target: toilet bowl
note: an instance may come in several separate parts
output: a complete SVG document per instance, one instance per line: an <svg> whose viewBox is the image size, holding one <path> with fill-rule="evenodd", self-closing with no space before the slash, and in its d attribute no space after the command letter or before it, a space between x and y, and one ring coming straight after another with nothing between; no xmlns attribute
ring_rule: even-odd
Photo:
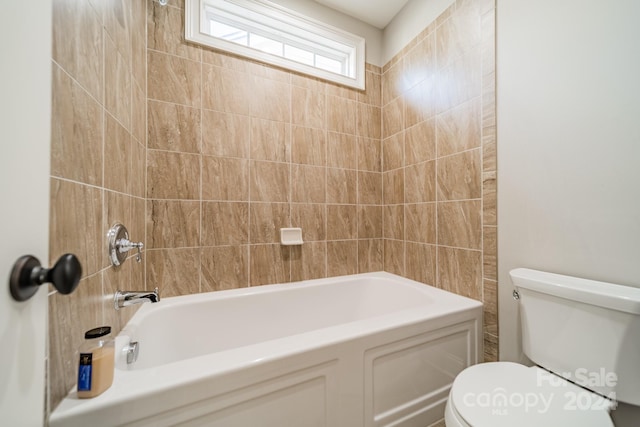
<svg viewBox="0 0 640 427"><path fill-rule="evenodd" d="M445 422L448 427L614 427L609 411L615 407L615 402L576 385L537 366L531 367L509 362L496 362L476 365L466 369L456 377L451 389L445 411Z"/></svg>
<svg viewBox="0 0 640 427"><path fill-rule="evenodd" d="M520 310L523 352L536 366L530 367L510 362L485 363L466 368L453 381L445 411L445 424L451 427L613 427L611 412L621 402L634 408L640 407L640 333L640 289L533 270L520 268L511 271L510 276L515 287L514 296Z"/></svg>

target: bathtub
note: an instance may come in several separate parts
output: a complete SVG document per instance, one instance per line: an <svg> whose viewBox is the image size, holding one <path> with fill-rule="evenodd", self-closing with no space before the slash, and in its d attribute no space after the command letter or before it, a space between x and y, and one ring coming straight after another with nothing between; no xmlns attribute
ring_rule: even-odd
<svg viewBox="0 0 640 427"><path fill-rule="evenodd" d="M336 427L373 426L406 426L425 427L442 418L449 390L455 376L466 367L479 362L482 354L482 303L384 272L379 272L162 299L159 303L143 305L116 338L116 367L113 386L95 399L79 400L73 390L51 414L50 425L54 427L131 425L136 426L191 425L237 427L327 426ZM137 362L127 365L125 350L130 341L140 342Z"/></svg>

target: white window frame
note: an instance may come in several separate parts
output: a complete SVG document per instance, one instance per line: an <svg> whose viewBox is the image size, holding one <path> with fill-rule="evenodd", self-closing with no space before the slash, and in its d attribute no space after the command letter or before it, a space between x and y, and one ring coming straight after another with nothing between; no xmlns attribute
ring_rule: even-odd
<svg viewBox="0 0 640 427"><path fill-rule="evenodd" d="M266 0L185 0L185 37L189 41L249 58L358 89L365 89L365 39L270 2ZM336 60L342 59L345 74L339 74L269 53L213 36L209 32L209 23L206 10L212 6L232 9L240 7L247 10L246 17L252 17L255 24L252 28L252 32L259 35L270 31L270 38L277 40L284 36L286 40L294 40L286 44L295 47L303 46L304 40L309 44L304 46L306 50L329 57L333 54ZM256 21L256 17L260 18L261 22ZM286 27L286 32L281 30Z"/></svg>

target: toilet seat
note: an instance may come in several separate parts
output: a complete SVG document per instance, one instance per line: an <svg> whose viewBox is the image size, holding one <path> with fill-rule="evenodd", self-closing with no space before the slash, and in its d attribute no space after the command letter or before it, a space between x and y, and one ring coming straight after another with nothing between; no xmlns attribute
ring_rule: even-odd
<svg viewBox="0 0 640 427"><path fill-rule="evenodd" d="M509 362L495 362L471 366L460 373L454 380L447 405L447 422L452 425L479 427L540 427L565 427L569 426L592 427L614 427L609 412L615 402L573 384L538 367L531 367Z"/></svg>

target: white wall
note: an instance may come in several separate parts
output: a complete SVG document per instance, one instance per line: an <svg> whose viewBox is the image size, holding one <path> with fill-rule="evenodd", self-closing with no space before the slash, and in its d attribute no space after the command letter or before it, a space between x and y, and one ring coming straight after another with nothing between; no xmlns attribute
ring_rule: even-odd
<svg viewBox="0 0 640 427"><path fill-rule="evenodd" d="M636 0L616 0L612 2L585 2L581 0L498 0L497 5L498 227L500 359L522 361L517 306L511 296L513 288L507 272L514 267L527 267L593 279L640 287L640 24L640 3Z"/></svg>
<svg viewBox="0 0 640 427"><path fill-rule="evenodd" d="M325 23L360 36L365 38L366 46L366 61L374 65L381 66L385 64L381 63L382 41L382 31L375 27L311 0L271 0L275 3L311 17Z"/></svg>
<svg viewBox="0 0 640 427"><path fill-rule="evenodd" d="M433 21L448 7L455 1L453 0L410 0L385 28L383 32L382 40L381 65L385 64L396 54Z"/></svg>

